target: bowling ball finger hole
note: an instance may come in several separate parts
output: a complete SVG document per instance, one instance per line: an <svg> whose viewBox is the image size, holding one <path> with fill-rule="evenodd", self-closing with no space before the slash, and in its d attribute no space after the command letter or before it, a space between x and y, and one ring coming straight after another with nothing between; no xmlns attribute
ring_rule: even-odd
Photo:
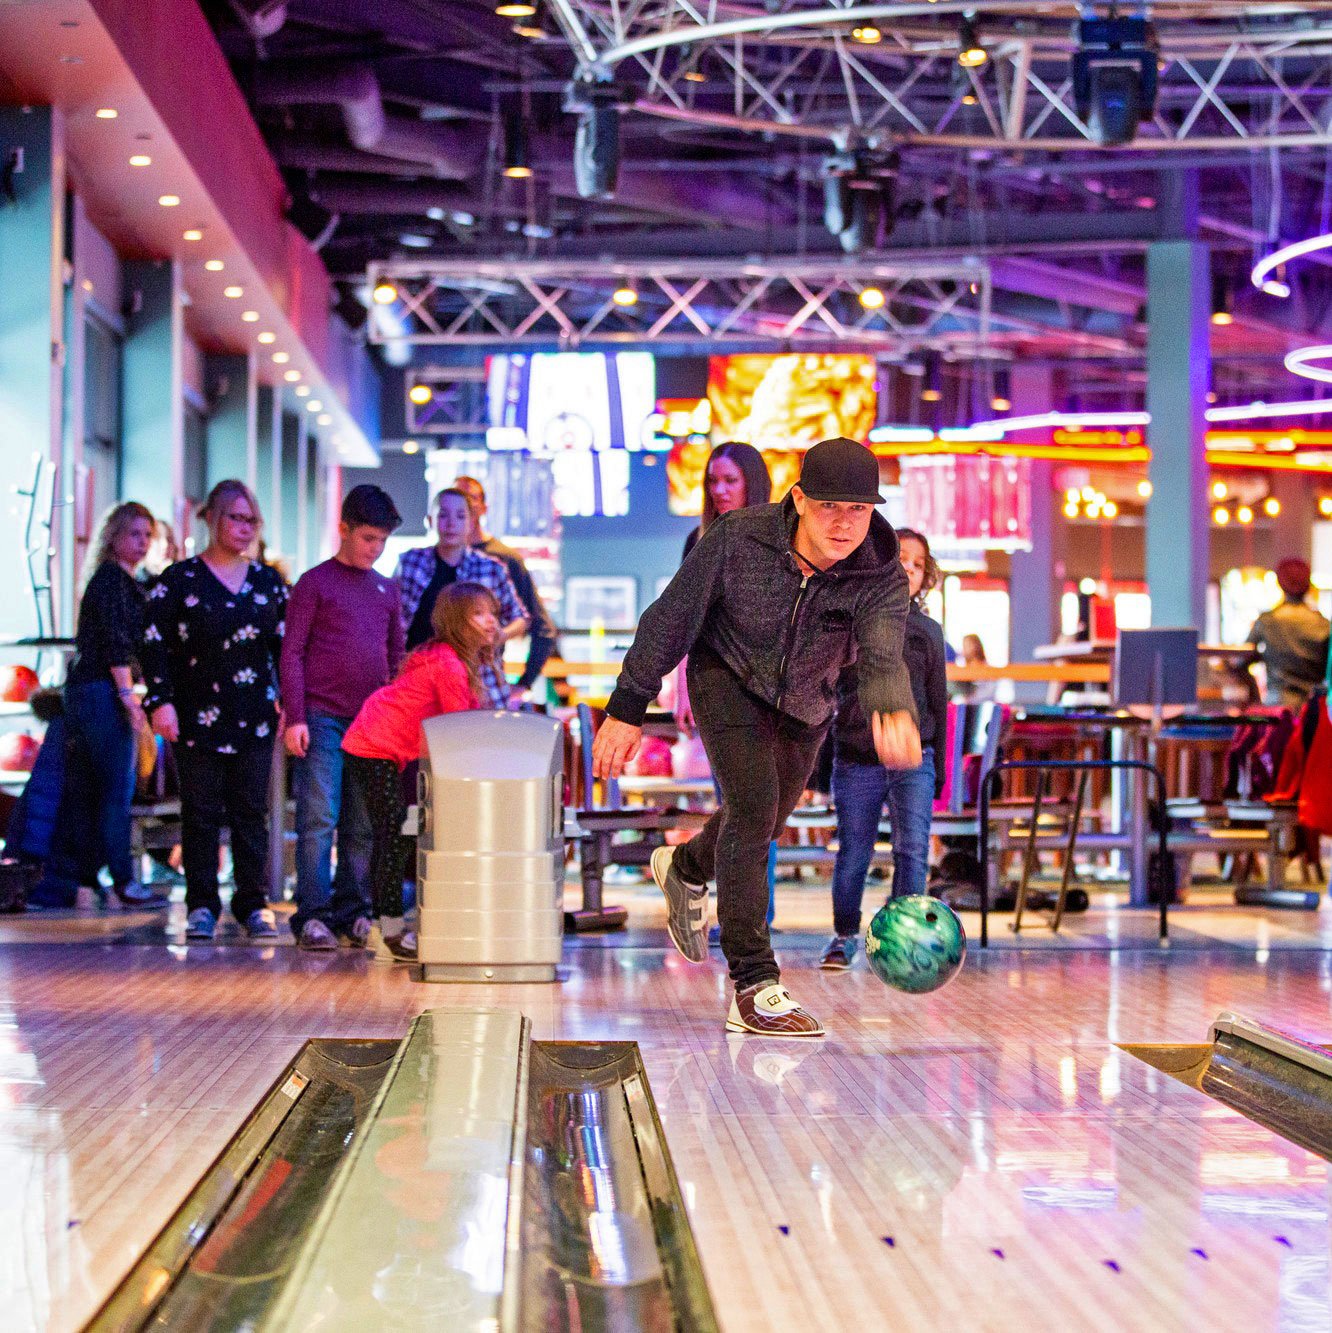
<svg viewBox="0 0 1332 1333"><path fill-rule="evenodd" d="M933 924L938 920L937 913L931 911L926 913L925 917L926 923Z"/></svg>

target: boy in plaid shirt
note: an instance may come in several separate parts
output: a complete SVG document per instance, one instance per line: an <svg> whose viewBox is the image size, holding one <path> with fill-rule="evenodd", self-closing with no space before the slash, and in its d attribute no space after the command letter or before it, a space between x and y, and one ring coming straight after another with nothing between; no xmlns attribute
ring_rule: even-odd
<svg viewBox="0 0 1332 1333"><path fill-rule="evenodd" d="M402 614L408 652L431 638L430 622L434 604L443 588L457 582L477 583L492 591L500 607L501 645L493 662L483 665L481 675L489 706L499 709L507 707L512 695L522 692L510 687L503 674L500 656L503 642L526 634L530 625L504 564L469 547L471 515L467 497L460 489L448 488L435 497L437 543L432 547L421 547L403 553L394 576L400 590Z"/></svg>

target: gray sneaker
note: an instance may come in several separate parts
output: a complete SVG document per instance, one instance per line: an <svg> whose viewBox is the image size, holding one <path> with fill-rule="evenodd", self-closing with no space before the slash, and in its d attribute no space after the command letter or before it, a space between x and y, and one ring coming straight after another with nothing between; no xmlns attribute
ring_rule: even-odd
<svg viewBox="0 0 1332 1333"><path fill-rule="evenodd" d="M339 944L333 933L326 924L314 917L304 923L297 941L299 948L310 951L335 951Z"/></svg>
<svg viewBox="0 0 1332 1333"><path fill-rule="evenodd" d="M842 971L852 968L856 952L858 937L854 935L835 935L822 952L819 964L821 969L829 971Z"/></svg>
<svg viewBox="0 0 1332 1333"><path fill-rule="evenodd" d="M255 910L248 915L242 924L247 936L252 940L264 940L277 938L278 934L274 913L269 908Z"/></svg>
<svg viewBox="0 0 1332 1333"><path fill-rule="evenodd" d="M668 906L668 932L675 947L689 961L699 963L706 961L708 954L708 927L709 905L707 886L691 886L675 871L673 864L676 848L668 846L655 848L649 860L654 880L665 896Z"/></svg>
<svg viewBox="0 0 1332 1333"><path fill-rule="evenodd" d="M217 922L216 916L209 908L198 908L188 913L186 928L186 940L210 941L214 938Z"/></svg>

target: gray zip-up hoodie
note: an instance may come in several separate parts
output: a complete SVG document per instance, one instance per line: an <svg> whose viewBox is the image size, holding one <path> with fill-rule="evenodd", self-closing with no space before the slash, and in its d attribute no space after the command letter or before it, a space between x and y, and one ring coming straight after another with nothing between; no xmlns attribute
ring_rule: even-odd
<svg viewBox="0 0 1332 1333"><path fill-rule="evenodd" d="M790 549L798 519L790 496L780 503L743 508L714 521L658 599L645 610L606 711L616 719L640 726L667 673L699 643L715 652L751 694L808 726L824 725L835 709L838 677L845 666L858 661L859 696L864 712L916 711L902 654L909 596L907 576L899 561L897 536L882 515L873 514L867 539L850 555L826 571L807 574Z"/></svg>

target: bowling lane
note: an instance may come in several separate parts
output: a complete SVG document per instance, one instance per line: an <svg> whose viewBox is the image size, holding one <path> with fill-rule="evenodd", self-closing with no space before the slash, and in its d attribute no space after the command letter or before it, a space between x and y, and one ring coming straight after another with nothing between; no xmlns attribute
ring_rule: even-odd
<svg viewBox="0 0 1332 1333"><path fill-rule="evenodd" d="M973 956L953 987L926 998L890 994L863 970L831 978L812 970L812 938L786 934L789 982L830 1028L829 1040L806 1045L723 1034L725 979L718 964L695 968L655 947L568 949L569 981L559 986L424 987L361 958L227 948L0 946L0 1157L14 1186L0 1212L7 1263L0 1267L0 1294L16 1328L75 1329L112 1287L307 1036L397 1037L421 1007L518 1005L533 1018L534 1037L639 1040L722 1324L727 1330L887 1327L918 1319L938 1326L1142 1328L1326 1328L1330 1322L1327 1164L1116 1049L1116 1041L1201 1040L1217 1011L1230 1007L1317 1038L1331 1033L1325 961L1307 952L1154 954L1039 951Z"/></svg>

